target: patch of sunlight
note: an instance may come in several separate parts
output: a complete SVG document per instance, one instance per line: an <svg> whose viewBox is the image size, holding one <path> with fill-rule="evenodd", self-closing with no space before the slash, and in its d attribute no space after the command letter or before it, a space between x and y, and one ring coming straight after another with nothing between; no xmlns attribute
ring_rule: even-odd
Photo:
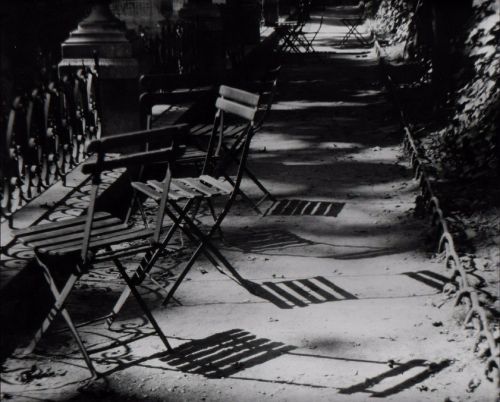
<svg viewBox="0 0 500 402"><path fill-rule="evenodd" d="M297 84L308 84L321 83L326 82L326 80L289 80L288 83Z"/></svg>
<svg viewBox="0 0 500 402"><path fill-rule="evenodd" d="M362 91L358 91L351 96L356 97L361 97L377 95L382 95L382 91L380 90L364 90Z"/></svg>
<svg viewBox="0 0 500 402"><path fill-rule="evenodd" d="M261 146L265 146L268 151L285 150L287 151L303 149L311 149L311 142L309 141L297 139L291 139L283 134L283 138L279 143L276 139L272 139L267 141L265 139L255 143ZM254 148L254 144L252 144L252 148Z"/></svg>
<svg viewBox="0 0 500 402"><path fill-rule="evenodd" d="M317 144L317 148L324 149L330 149L328 150L337 149L351 149L355 150L363 147L364 146L360 143L340 142L324 142L318 145Z"/></svg>
<svg viewBox="0 0 500 402"><path fill-rule="evenodd" d="M362 102L346 102L342 101L332 102L322 102L300 101L290 101L288 102L280 102L273 106L273 110L302 110L310 108L323 108L346 107L363 107L369 104Z"/></svg>

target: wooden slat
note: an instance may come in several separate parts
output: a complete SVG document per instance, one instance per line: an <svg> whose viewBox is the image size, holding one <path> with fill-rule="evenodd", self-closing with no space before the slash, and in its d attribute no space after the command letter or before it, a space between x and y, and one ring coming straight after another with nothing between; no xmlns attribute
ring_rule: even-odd
<svg viewBox="0 0 500 402"><path fill-rule="evenodd" d="M28 244L36 249L41 248L52 245L70 243L76 241L80 241L84 238L83 225L79 232L67 235L61 236L49 236L44 239L39 239L34 241L30 241ZM91 238L116 232L122 231L129 226L125 224L121 223L119 224L111 225L101 228L93 229L91 234Z"/></svg>
<svg viewBox="0 0 500 402"><path fill-rule="evenodd" d="M213 187L209 187L196 178L182 178L178 180L194 188L200 192L208 196L220 195L220 190L217 188Z"/></svg>
<svg viewBox="0 0 500 402"><path fill-rule="evenodd" d="M221 110L225 112L233 114L238 116L249 121L253 120L256 111L256 107L251 107L247 106L234 102L228 100L223 98L218 98L216 102L216 107Z"/></svg>
<svg viewBox="0 0 500 402"><path fill-rule="evenodd" d="M153 141L161 140L167 143L172 141L179 136L185 135L188 131L188 126L185 124L177 124L179 125L165 126L149 130L145 130L109 136L104 138L92 141L88 146L87 150L89 153L100 151L108 152L116 147L122 147L125 143L127 146L141 144Z"/></svg>
<svg viewBox="0 0 500 402"><path fill-rule="evenodd" d="M95 263L106 261L116 258L120 259L121 258L141 253L146 252L151 249L151 244L145 245L138 245L131 248L114 250L112 251L108 251L98 254L94 259Z"/></svg>
<svg viewBox="0 0 500 402"><path fill-rule="evenodd" d="M140 229L134 228L122 232L114 233L110 236L94 239L91 240L89 247L91 249L101 248L109 245L118 244L129 241L132 241L153 236L153 229ZM72 253L79 252L81 248L81 242L74 242L70 244L65 244L63 248L59 245L52 247L39 248L39 252L48 253L52 255L64 255Z"/></svg>
<svg viewBox="0 0 500 402"><path fill-rule="evenodd" d="M203 181L219 189L225 193L226 194L230 194L233 190L233 188L231 184L226 181L217 180L211 176L205 175L203 175L199 178Z"/></svg>
<svg viewBox="0 0 500 402"><path fill-rule="evenodd" d="M56 230L51 230L54 228L48 228L48 230L44 232L40 232L24 236L20 239L23 243L27 243L45 239L49 237L67 236L79 231L82 231L84 226L85 222L81 222L79 225L75 225L63 228L56 228ZM110 217L106 219L96 220L94 218L93 228L96 229L108 226L116 225L121 223L121 219L114 217Z"/></svg>
<svg viewBox="0 0 500 402"><path fill-rule="evenodd" d="M190 135L198 136L199 135L207 135L211 134L213 128L212 124L196 124L190 128Z"/></svg>
<svg viewBox="0 0 500 402"><path fill-rule="evenodd" d="M243 124L245 125L231 125L224 127L224 136L225 138L229 137L233 137L236 136L241 133L247 128L247 124Z"/></svg>
<svg viewBox="0 0 500 402"><path fill-rule="evenodd" d="M227 99L233 100L239 103L243 103L250 106L256 106L259 101L259 95L254 94L250 92L228 86L222 85L219 90L219 95Z"/></svg>
<svg viewBox="0 0 500 402"><path fill-rule="evenodd" d="M61 228L69 227L78 225L86 221L87 217L86 215L80 217L72 219L63 220L58 222L42 224L28 227L28 228L17 230L15 233L16 237L19 238L26 235L29 235L50 230L55 230ZM94 221L104 219L112 216L106 212L96 212L94 215Z"/></svg>
<svg viewBox="0 0 500 402"><path fill-rule="evenodd" d="M163 187L164 187L163 183L156 180L152 180L148 181L148 184L153 190L158 192L158 194L162 194L163 192ZM172 188L172 182L171 180L170 185L169 198L173 200L178 200L186 197L184 194L184 192L180 193L177 191L173 191Z"/></svg>
<svg viewBox="0 0 500 402"><path fill-rule="evenodd" d="M182 153L181 157L180 157L176 159L176 163L183 163L196 161L200 161L205 159L207 154L206 152L195 148L189 147L188 147L184 153Z"/></svg>
<svg viewBox="0 0 500 402"><path fill-rule="evenodd" d="M195 189L186 185L178 179L173 179L171 183L171 188L172 188L178 191L181 191L186 194L184 198L194 198L202 196L205 196L205 194L199 192Z"/></svg>
<svg viewBox="0 0 500 402"><path fill-rule="evenodd" d="M109 170L124 167L128 167L166 161L172 157L172 150L169 148L163 148L147 151L124 155L111 159L103 161L99 164L97 162L85 163L82 167L82 172L85 174L91 174L98 171ZM128 143L124 142L121 146Z"/></svg>
<svg viewBox="0 0 500 402"><path fill-rule="evenodd" d="M148 185L144 183L140 182L132 182L131 184L133 188L142 193L155 200L155 201L159 201L161 198L161 194L156 191Z"/></svg>

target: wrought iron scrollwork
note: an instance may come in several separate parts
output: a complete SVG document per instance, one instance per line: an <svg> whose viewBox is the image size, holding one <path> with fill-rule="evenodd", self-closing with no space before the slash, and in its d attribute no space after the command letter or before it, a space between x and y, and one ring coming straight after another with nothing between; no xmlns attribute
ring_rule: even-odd
<svg viewBox="0 0 500 402"><path fill-rule="evenodd" d="M15 98L8 115L6 127L2 128L2 152L0 172L0 214L2 221L7 220L11 222L14 212L59 180L65 184L65 176L85 158L85 143L100 136L101 130L97 86L97 70L87 67L82 67L73 74L61 77L61 79L44 84Z"/></svg>

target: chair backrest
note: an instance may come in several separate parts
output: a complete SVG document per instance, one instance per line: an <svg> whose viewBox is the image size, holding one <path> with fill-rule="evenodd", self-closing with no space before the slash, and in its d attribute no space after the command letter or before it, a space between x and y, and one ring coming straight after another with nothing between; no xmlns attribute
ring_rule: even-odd
<svg viewBox="0 0 500 402"><path fill-rule="evenodd" d="M259 108L263 109L259 113L255 123L254 131L257 132L262 126L268 115L271 110L273 104L277 89L279 76L281 71L281 66L280 64L266 72L266 73L261 80L260 99L260 103ZM263 102L265 99L265 103Z"/></svg>
<svg viewBox="0 0 500 402"><path fill-rule="evenodd" d="M87 152L95 155L95 160L82 164L82 173L92 175L92 185L85 226L81 254L83 262L87 262L87 255L94 218L97 197L102 173L114 169L141 166L157 162L166 162L166 169L164 183L165 187L157 214L156 225L153 236L153 241L158 241L171 177L171 163L176 158L178 140L189 132L187 125L164 126L153 130L145 130L111 136L91 141L87 147ZM124 145L144 145L144 151L127 154L117 155L112 153ZM149 149L153 144L155 149Z"/></svg>
<svg viewBox="0 0 500 402"><path fill-rule="evenodd" d="M238 169L235 187L239 186L248 154L250 142L253 135L254 120L260 98L259 95L247 91L223 85L219 89L219 96L216 101L216 112L212 132L209 143L205 163L202 170L204 174L213 174L216 176L225 171L226 167L234 161L238 159ZM230 116L243 122L241 129L237 131L236 136L232 137L232 142L230 146L224 146L224 137L226 128L225 121L225 116ZM212 165L212 161L217 161L218 167ZM221 151L223 151L223 158L221 159Z"/></svg>
<svg viewBox="0 0 500 402"><path fill-rule="evenodd" d="M214 89L215 85L213 75L197 73L173 74L164 74L142 75L139 80L140 87L144 90L139 97L140 128L150 129L153 125L153 107L161 105L170 105L166 109L167 112L173 106L189 103L198 103L206 98L209 99L214 95ZM186 121L183 117L182 121Z"/></svg>
<svg viewBox="0 0 500 402"><path fill-rule="evenodd" d="M139 79L139 83L142 89L148 92L168 92L180 89L190 89L213 85L214 82L213 77L207 74L195 73L173 74L154 74L142 75Z"/></svg>

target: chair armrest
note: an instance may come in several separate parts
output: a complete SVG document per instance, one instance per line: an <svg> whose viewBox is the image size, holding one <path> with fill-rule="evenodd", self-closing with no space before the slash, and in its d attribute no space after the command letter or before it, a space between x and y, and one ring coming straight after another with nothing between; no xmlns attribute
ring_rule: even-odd
<svg viewBox="0 0 500 402"><path fill-rule="evenodd" d="M177 143L181 137L186 135L190 132L187 124L177 124L179 125L166 126L148 130L144 130L133 132L115 135L92 141L87 145L87 152L92 153L99 152L104 153L111 152L124 146L135 145L143 145L149 142Z"/></svg>

